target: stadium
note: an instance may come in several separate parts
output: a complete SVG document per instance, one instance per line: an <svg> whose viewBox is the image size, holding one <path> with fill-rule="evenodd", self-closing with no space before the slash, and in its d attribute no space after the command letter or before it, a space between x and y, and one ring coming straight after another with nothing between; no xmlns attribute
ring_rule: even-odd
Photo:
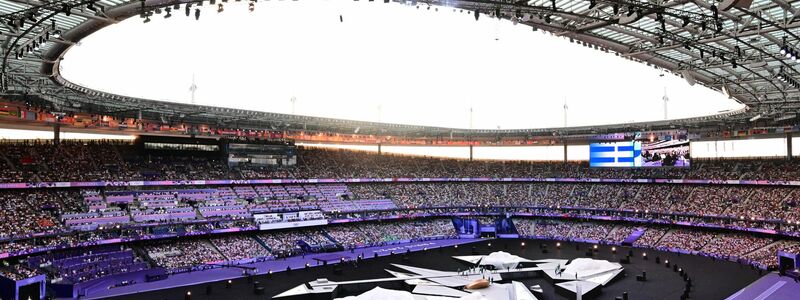
<svg viewBox="0 0 800 300"><path fill-rule="evenodd" d="M0 287L0 299L423 299L528 300L587 299L798 299L800 294L800 183L799 142L800 78L796 61L800 45L800 2L780 0L529 0L383 0L0 0Z"/></svg>

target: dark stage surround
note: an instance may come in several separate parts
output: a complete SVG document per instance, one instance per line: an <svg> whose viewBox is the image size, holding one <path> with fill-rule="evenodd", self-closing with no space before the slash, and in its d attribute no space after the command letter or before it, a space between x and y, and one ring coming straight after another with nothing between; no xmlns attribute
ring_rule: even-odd
<svg viewBox="0 0 800 300"><path fill-rule="evenodd" d="M493 239L458 246L390 256L364 260L357 267L352 263L342 264L340 276L335 272L335 264L253 277L235 279L229 289L225 281L135 294L110 298L115 300L130 299L184 299L186 292L191 291L191 300L210 299L237 300L254 299L269 299L273 296L301 284L320 278L327 278L332 281L338 281L383 278L391 276L383 269L394 269L388 264L398 263L446 271L464 270L468 266L452 258L453 255L471 255L474 246L478 254L488 254L495 251L504 251L531 259L557 258L568 259L584 257L593 244L562 242L559 250L555 241L520 239ZM679 299L686 283L678 272L664 266L665 260L684 269L692 281L691 299L724 299L759 278L759 270L733 262L717 260L705 257L623 247L617 247L617 254L612 254L611 246L601 245L593 258L617 262L632 250L634 254L629 264L623 264L624 273L602 289L602 293L595 299L613 299L627 291L631 299ZM544 300L567 299L555 293L554 284L542 277L519 280L527 286L538 284L544 288ZM254 281L260 282L265 289L265 295L255 295L253 285ZM646 270L648 281L643 282L636 281L636 275L640 275ZM546 244L550 253L541 253L540 244ZM647 260L642 259L642 252L647 252ZM408 262L402 258L407 255ZM211 294L207 294L209 285ZM660 263L655 263L658 256ZM526 245L521 247L523 240Z"/></svg>

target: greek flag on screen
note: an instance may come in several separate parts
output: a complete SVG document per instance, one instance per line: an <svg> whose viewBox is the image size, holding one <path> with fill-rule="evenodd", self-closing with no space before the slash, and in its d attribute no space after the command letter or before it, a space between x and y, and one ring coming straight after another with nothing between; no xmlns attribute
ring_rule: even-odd
<svg viewBox="0 0 800 300"><path fill-rule="evenodd" d="M601 143L594 143L590 144L590 167L642 167L641 148L641 142L633 141L623 141L625 142Z"/></svg>

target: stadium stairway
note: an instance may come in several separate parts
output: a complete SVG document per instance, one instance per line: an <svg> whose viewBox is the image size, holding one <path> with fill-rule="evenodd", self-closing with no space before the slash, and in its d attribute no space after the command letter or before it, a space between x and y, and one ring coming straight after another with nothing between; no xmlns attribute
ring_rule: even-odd
<svg viewBox="0 0 800 300"><path fill-rule="evenodd" d="M509 230L508 234L519 234L515 225L513 221L513 218L507 218Z"/></svg>
<svg viewBox="0 0 800 300"><path fill-rule="evenodd" d="M0 154L0 159L2 159L3 160L10 170L15 171L17 170L15 165L8 157L1 153Z"/></svg>
<svg viewBox="0 0 800 300"><path fill-rule="evenodd" d="M151 268L157 267L158 266L156 263L144 249L139 246L135 245L131 245L132 250L133 250L135 255L149 264Z"/></svg>
<svg viewBox="0 0 800 300"><path fill-rule="evenodd" d="M638 228L635 230L627 237L622 241L622 244L625 245L629 246L634 244L644 233L647 230L643 228ZM610 231L608 235L611 235L612 233L620 228L620 226L615 226L615 228Z"/></svg>
<svg viewBox="0 0 800 300"><path fill-rule="evenodd" d="M223 254L225 253L219 249L212 243L208 240L207 239L203 239L199 241L199 242L206 245L208 247L213 251L216 251L221 257L225 257L227 261L227 257Z"/></svg>
<svg viewBox="0 0 800 300"><path fill-rule="evenodd" d="M758 252L763 249L771 247L778 243L782 242L780 241L774 241L774 242L767 244L762 247L757 248L745 253L743 253L738 257L745 257L751 254Z"/></svg>
<svg viewBox="0 0 800 300"><path fill-rule="evenodd" d="M217 247L214 243L209 240L204 240L206 239L202 240L202 243L204 243L211 247L212 249L213 250L221 254L221 256L225 258L225 261L231 261L232 259L226 255L226 253Z"/></svg>
<svg viewBox="0 0 800 300"><path fill-rule="evenodd" d="M260 245L266 249L271 253L273 253L273 249L266 244L258 235L254 235L252 238Z"/></svg>
<svg viewBox="0 0 800 300"><path fill-rule="evenodd" d="M339 244L327 231L321 230L321 234L333 244L335 245L339 245Z"/></svg>

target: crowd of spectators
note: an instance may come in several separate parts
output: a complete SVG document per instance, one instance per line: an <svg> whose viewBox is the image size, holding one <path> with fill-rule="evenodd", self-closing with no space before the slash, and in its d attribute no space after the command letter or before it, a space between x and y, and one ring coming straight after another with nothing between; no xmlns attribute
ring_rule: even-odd
<svg viewBox="0 0 800 300"><path fill-rule="evenodd" d="M722 257L739 257L764 247L772 242L771 239L756 237L751 235L736 233L719 233L712 239L700 250L701 252Z"/></svg>
<svg viewBox="0 0 800 300"><path fill-rule="evenodd" d="M132 250L123 246L98 246L89 251L79 248L37 256L30 260L31 266L6 265L0 266L0 276L22 280L39 273L38 267L49 271L52 275L77 281L83 281L121 272L146 268L145 258L154 266L165 267L173 273L213 263L223 263L251 258L274 259L326 250L320 246L327 243L335 244L346 249L387 244L398 241L456 237L452 220L448 218L428 218L401 221L333 225L314 229L294 229L272 232L247 232L204 238L174 239L133 244L147 256L141 258ZM726 259L735 259L761 267L772 267L776 265L775 253L780 250L791 252L800 252L800 242L727 232L717 232L650 225L617 225L607 222L570 221L534 218L514 218L513 222L520 236L569 240L588 240L600 243L618 244L630 237L636 230L645 230L643 234L634 242L634 246L673 251L686 251ZM497 217L482 217L481 223L491 224Z"/></svg>
<svg viewBox="0 0 800 300"><path fill-rule="evenodd" d="M28 267L22 264L6 264L0 267L0 277L4 277L13 280L21 280L33 277L42 274L36 270Z"/></svg>
<svg viewBox="0 0 800 300"><path fill-rule="evenodd" d="M15 236L20 236L35 233L55 232L64 228L58 218L60 213L82 209L80 202L81 198L79 192L68 190L0 190L0 239Z"/></svg>
<svg viewBox="0 0 800 300"><path fill-rule="evenodd" d="M694 251L699 251L714 238L714 234L709 232L684 229L675 229L663 236L656 246L656 248L662 249L680 249Z"/></svg>
<svg viewBox="0 0 800 300"><path fill-rule="evenodd" d="M426 208L436 212L451 207L526 207L527 211L559 213L570 207L690 214L669 219L657 215L653 219L738 227L753 227L798 232L800 189L789 187L667 184L605 183L515 183L415 182L403 183L340 184L333 195L325 194L333 185L302 185L214 187L207 198L197 198L190 189L205 190L206 186L156 190L140 187L107 188L100 190L50 188L0 191L0 252L20 251L37 247L72 245L113 237L134 237L154 233L146 230L129 229L76 233L63 221L64 214L107 213L140 216L144 214L168 215L177 212L173 208L191 208L191 212L204 207L213 207L217 210L235 206L232 210L276 209L286 211L323 208L323 202L390 199L397 207L407 210ZM693 168L644 169L638 170L592 169L584 162L520 162L474 161L378 154L358 151L299 148L297 166L277 169L246 165L231 168L217 155L176 155L144 151L134 146L118 142L63 142L57 146L49 143L27 141L18 143L0 143L0 182L94 181L286 178L373 178L406 177L412 178L513 177L549 178L555 177L631 179L636 178L734 179L783 181L800 179L800 166L797 161L763 160L695 161ZM257 255L289 256L333 243L349 247L436 236L452 236L455 232L448 221L428 222L376 223L368 228L352 225L334 226L321 231L289 231L255 237L231 236L184 244L154 244L146 246L156 264L172 268L219 260L234 260ZM793 249L795 244L784 242L769 244L760 238L649 227L635 244L642 246L706 252L728 256L745 255L754 261L775 260L767 253L777 249ZM520 234L527 236L578 238L619 242L632 232L632 227L589 223L567 224L551 220L515 224ZM204 232L229 226L254 227L253 222L240 214L236 222L227 222L233 215L223 215L222 221L181 226L181 232ZM174 206L149 208L143 198L161 195L173 196ZM132 202L110 202L106 196L111 191L133 191ZM617 215L621 212L585 211L568 212L577 215ZM208 219L198 210L194 219ZM732 217L736 219L706 218L701 216ZM726 242L736 246L732 249L723 249ZM150 222L175 221L167 217ZM29 237L34 233L46 233L35 239ZM762 219L778 221L756 223Z"/></svg>
<svg viewBox="0 0 800 300"><path fill-rule="evenodd" d="M633 234L637 229L637 227L630 225L617 225L607 234L604 240L611 243L621 243Z"/></svg>
<svg viewBox="0 0 800 300"><path fill-rule="evenodd" d="M216 250L208 241L196 239L187 239L189 240L161 241L148 244L143 247L151 259L159 266L170 269L174 269L225 261L225 257Z"/></svg>
<svg viewBox="0 0 800 300"><path fill-rule="evenodd" d="M792 233L798 231L797 189L785 187L702 185L626 184L596 183L372 183L362 184L280 185L276 186L197 187L112 188L101 190L52 189L6 190L0 192L0 251L16 251L29 249L31 242L24 240L34 233L59 234L63 237L38 237L35 246L53 246L71 242L86 242L102 239L102 235L94 235L90 232L75 236L69 233L75 229L66 225L64 216L79 216L86 213L99 216L131 215L125 222L138 222L152 224L156 222L195 222L203 219L236 220L238 227L255 227L253 220L241 216L259 212L321 209L329 216L350 206L354 209L383 209L355 206L358 199L386 199L402 210L443 213L456 209L461 211L495 209L499 212L529 212L558 215L565 213L578 216L618 216L626 211L629 216L668 222L683 222L739 228L760 228ZM654 215L655 212L679 213L675 215ZM122 199L123 192L130 192L129 200ZM17 239L11 243L3 240L12 237ZM631 215L632 211L649 213ZM390 209L386 213L400 213ZM720 215L713 218L703 216Z"/></svg>
<svg viewBox="0 0 800 300"><path fill-rule="evenodd" d="M397 155L338 149L298 148L297 166L290 168L272 168L246 164L231 168L217 155L191 153L187 155L177 155L143 150L125 142L99 141L62 141L58 146L42 141L23 141L14 143L0 142L0 182L127 180L245 179L282 178L375 178L404 177L413 178L482 177L497 178L501 177L544 178L551 177L628 179L645 178L676 178L719 180L731 179L784 181L800 178L800 169L796 161L774 160L694 160L692 168L654 168L631 170L600 169L590 168L586 162L535 162L479 161Z"/></svg>
<svg viewBox="0 0 800 300"><path fill-rule="evenodd" d="M215 237L210 239L211 243L216 247L227 260L232 261L240 260L248 258L261 258L270 256L270 252L256 240L250 236L240 235L227 235L225 236Z"/></svg>
<svg viewBox="0 0 800 300"><path fill-rule="evenodd" d="M385 223L353 224L349 224L334 226L326 229L329 235L341 246L347 248L352 248L384 244L390 242L404 240L414 240L430 238L434 238L455 237L455 229L450 219L435 219L437 220L413 221L408 221Z"/></svg>
<svg viewBox="0 0 800 300"><path fill-rule="evenodd" d="M602 243L620 244L633 234L637 230L644 230L643 234L634 241L633 245L639 247L698 254L728 260L733 260L763 268L777 267L777 252L800 253L800 242L791 240L776 240L772 238L732 232L712 232L704 230L675 228L650 225L637 226L629 225L613 225L605 223L561 221L545 219L514 219L514 223L520 236L566 240L592 240Z"/></svg>
<svg viewBox="0 0 800 300"><path fill-rule="evenodd" d="M751 252L743 255L744 259L754 262L757 265L764 267L773 267L777 265L777 251L783 251L789 253L800 253L800 242L796 241L780 240Z"/></svg>
<svg viewBox="0 0 800 300"><path fill-rule="evenodd" d="M651 227L646 229L644 233L632 244L636 246L651 247L655 247L662 238L668 231L668 228L658 227Z"/></svg>
<svg viewBox="0 0 800 300"><path fill-rule="evenodd" d="M306 230L294 230L290 231L286 231L271 233L264 233L257 236L269 247L273 256L278 257L286 257L295 255L304 252L301 242L308 240L309 232Z"/></svg>

